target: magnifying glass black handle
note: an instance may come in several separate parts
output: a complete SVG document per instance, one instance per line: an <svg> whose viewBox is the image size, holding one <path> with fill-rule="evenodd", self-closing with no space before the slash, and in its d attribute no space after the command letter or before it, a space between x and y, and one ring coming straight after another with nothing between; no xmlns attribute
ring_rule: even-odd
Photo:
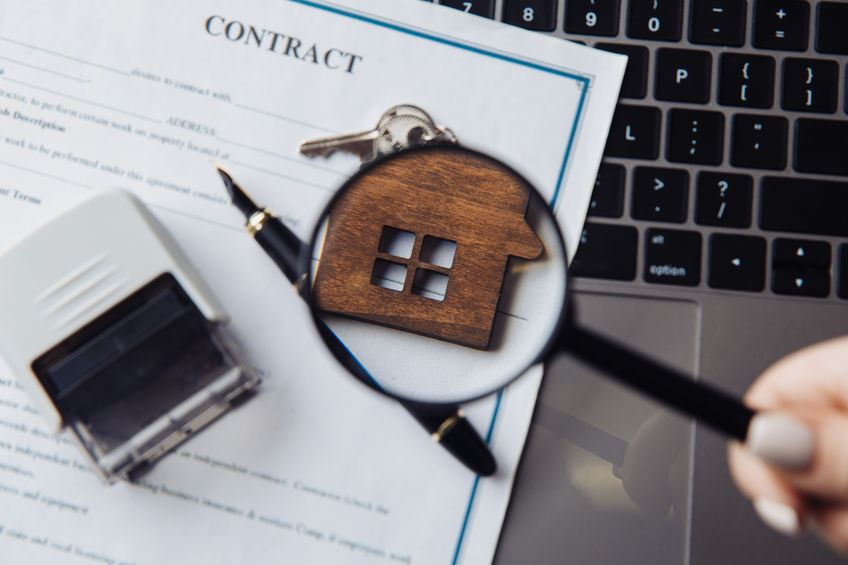
<svg viewBox="0 0 848 565"><path fill-rule="evenodd" d="M572 323L568 324L561 336L560 347L597 369L625 384L685 414L692 416L719 431L743 442L746 440L750 423L756 412L743 404L740 400L714 387L694 380L682 373L654 361L614 341Z"/></svg>

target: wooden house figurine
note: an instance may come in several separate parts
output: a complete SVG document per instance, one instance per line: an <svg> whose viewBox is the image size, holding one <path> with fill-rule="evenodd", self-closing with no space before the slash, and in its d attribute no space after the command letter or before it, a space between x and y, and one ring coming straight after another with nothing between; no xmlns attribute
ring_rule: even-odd
<svg viewBox="0 0 848 565"><path fill-rule="evenodd" d="M453 147L436 147L402 153L377 164L350 181L330 211L327 230L312 292L317 306L323 310L481 349L488 349L509 256L535 260L543 253L543 244L525 220L530 190L520 178L502 165L479 154Z"/></svg>

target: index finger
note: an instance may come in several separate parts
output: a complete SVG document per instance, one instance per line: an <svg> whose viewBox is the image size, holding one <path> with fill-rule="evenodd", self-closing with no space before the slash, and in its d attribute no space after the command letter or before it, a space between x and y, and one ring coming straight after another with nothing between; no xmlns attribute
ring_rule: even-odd
<svg viewBox="0 0 848 565"><path fill-rule="evenodd" d="M745 396L747 402L753 409L777 409L827 407L848 411L848 336L844 336L807 347L783 358L767 369L756 381Z"/></svg>

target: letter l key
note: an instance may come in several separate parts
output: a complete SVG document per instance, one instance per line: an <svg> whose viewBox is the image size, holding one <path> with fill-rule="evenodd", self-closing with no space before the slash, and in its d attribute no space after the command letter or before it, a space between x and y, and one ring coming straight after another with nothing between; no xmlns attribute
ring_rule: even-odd
<svg viewBox="0 0 848 565"><path fill-rule="evenodd" d="M649 159L657 158L659 147L659 134L661 122L661 114L658 108L642 106L635 106L619 104L615 110L605 150L605 154L610 156Z"/></svg>

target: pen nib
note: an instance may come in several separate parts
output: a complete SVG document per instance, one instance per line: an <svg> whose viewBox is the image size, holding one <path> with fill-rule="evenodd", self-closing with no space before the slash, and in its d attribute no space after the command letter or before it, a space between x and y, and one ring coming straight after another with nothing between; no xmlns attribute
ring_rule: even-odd
<svg viewBox="0 0 848 565"><path fill-rule="evenodd" d="M245 192L237 185L228 172L216 164L216 169L221 177L227 191L234 206L240 210L246 218L255 212L260 209Z"/></svg>

